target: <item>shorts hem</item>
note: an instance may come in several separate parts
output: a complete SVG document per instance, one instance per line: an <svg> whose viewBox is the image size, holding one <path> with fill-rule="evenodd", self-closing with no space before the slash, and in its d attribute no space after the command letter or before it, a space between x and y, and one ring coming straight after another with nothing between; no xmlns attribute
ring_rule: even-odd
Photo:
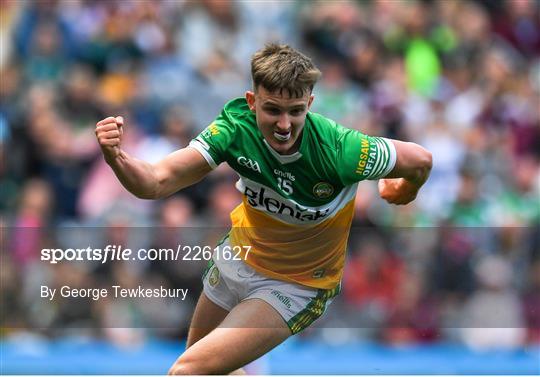
<svg viewBox="0 0 540 377"><path fill-rule="evenodd" d="M203 288L203 292L208 299L213 303L225 310L229 312L232 310L232 307L230 307L218 299L217 299L212 295L204 289Z"/></svg>
<svg viewBox="0 0 540 377"><path fill-rule="evenodd" d="M263 301L269 305L272 309L277 312L291 332L291 335L295 335L291 327L285 317L276 309L271 301L266 299L265 297L257 296L259 295L255 295L253 296L249 296L239 302L242 302L247 301L251 299L259 299Z"/></svg>

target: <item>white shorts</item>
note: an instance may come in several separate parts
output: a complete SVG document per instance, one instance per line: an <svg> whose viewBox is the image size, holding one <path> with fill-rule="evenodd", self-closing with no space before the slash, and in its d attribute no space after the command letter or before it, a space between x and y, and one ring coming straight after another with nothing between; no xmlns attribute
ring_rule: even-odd
<svg viewBox="0 0 540 377"><path fill-rule="evenodd" d="M324 313L334 297L340 293L340 285L331 290L313 288L290 282L282 281L266 277L258 272L242 260L234 260L229 253L223 254L223 248L230 248L228 236L218 247L203 276L204 293L211 301L228 311L232 310L236 305L245 300L256 298L263 300L273 307L284 319L293 334L298 333L309 326Z"/></svg>

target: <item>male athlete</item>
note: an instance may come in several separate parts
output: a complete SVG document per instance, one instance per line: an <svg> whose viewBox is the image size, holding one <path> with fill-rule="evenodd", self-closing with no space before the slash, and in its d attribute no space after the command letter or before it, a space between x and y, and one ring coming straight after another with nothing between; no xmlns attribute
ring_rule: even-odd
<svg viewBox="0 0 540 377"><path fill-rule="evenodd" d="M173 375L242 373L241 367L263 355L293 334L300 332L322 315L332 298L338 294L345 260L346 245L352 219L357 183L362 180L379 180L379 193L388 203L405 204L413 201L429 174L432 163L431 153L416 144L369 136L341 126L321 115L309 112L313 99L312 90L321 74L310 59L288 46L271 44L255 53L251 63L253 90L227 104L215 121L186 147L173 153L154 165L133 158L121 149L123 117L109 117L96 124L96 135L106 160L124 186L137 197L147 199L163 198L199 181L222 162L226 162L241 176L235 187L243 193L243 202L231 213L232 229L216 252L204 276L204 290L195 309L187 342L187 349L177 360L168 372ZM224 250L236 246L241 252L241 260L232 260Z"/></svg>

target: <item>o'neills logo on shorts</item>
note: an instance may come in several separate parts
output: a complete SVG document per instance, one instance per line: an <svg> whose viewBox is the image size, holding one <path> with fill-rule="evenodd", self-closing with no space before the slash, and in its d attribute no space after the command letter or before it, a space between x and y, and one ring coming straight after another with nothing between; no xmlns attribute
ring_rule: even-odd
<svg viewBox="0 0 540 377"><path fill-rule="evenodd" d="M266 189L260 188L258 192L246 186L244 193L247 197L247 201L253 208L263 208L268 212L274 214L287 215L301 221L316 221L327 216L329 212L328 208L323 211L318 210L314 211L311 211L307 208L299 206L295 204L294 207L290 206L275 198L265 196Z"/></svg>
<svg viewBox="0 0 540 377"><path fill-rule="evenodd" d="M291 301L290 297L283 295L281 292L274 290L270 292L273 295L282 303L289 309L291 308Z"/></svg>

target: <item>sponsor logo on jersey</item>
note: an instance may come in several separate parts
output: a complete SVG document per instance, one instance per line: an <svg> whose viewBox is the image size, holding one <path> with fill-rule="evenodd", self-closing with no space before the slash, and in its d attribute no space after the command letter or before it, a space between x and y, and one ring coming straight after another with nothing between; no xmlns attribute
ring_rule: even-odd
<svg viewBox="0 0 540 377"><path fill-rule="evenodd" d="M289 172L285 172L278 169L274 169L274 174L282 178L288 179L293 182L295 181L295 176Z"/></svg>
<svg viewBox="0 0 540 377"><path fill-rule="evenodd" d="M371 172L376 161L376 147L373 143L371 146L369 142L366 138L362 138L361 142L361 146L359 160L355 172L364 176L368 176Z"/></svg>
<svg viewBox="0 0 540 377"><path fill-rule="evenodd" d="M255 191L246 185L245 188L244 194L247 198L247 202L254 208L263 208L268 212L273 214L286 215L301 221L315 221L324 218L328 215L330 209L328 208L323 211L319 210L314 211L304 207L294 204L294 207L283 202L275 198L265 196L266 190L265 188L261 187L259 191Z"/></svg>
<svg viewBox="0 0 540 377"><path fill-rule="evenodd" d="M290 297L283 295L280 291L274 290L270 292L273 295L282 303L289 309L291 308L291 301Z"/></svg>
<svg viewBox="0 0 540 377"><path fill-rule="evenodd" d="M324 182L318 182L313 188L313 192L315 196L322 199L330 197L333 193L334 192L334 188L330 183Z"/></svg>
<svg viewBox="0 0 540 377"><path fill-rule="evenodd" d="M215 123L212 123L203 131L201 135L206 138L210 138L219 134L220 133L219 129Z"/></svg>
<svg viewBox="0 0 540 377"><path fill-rule="evenodd" d="M237 162L242 166L246 167L256 172L261 173L261 170L259 165L257 161L247 158L243 156L241 156L237 158Z"/></svg>

